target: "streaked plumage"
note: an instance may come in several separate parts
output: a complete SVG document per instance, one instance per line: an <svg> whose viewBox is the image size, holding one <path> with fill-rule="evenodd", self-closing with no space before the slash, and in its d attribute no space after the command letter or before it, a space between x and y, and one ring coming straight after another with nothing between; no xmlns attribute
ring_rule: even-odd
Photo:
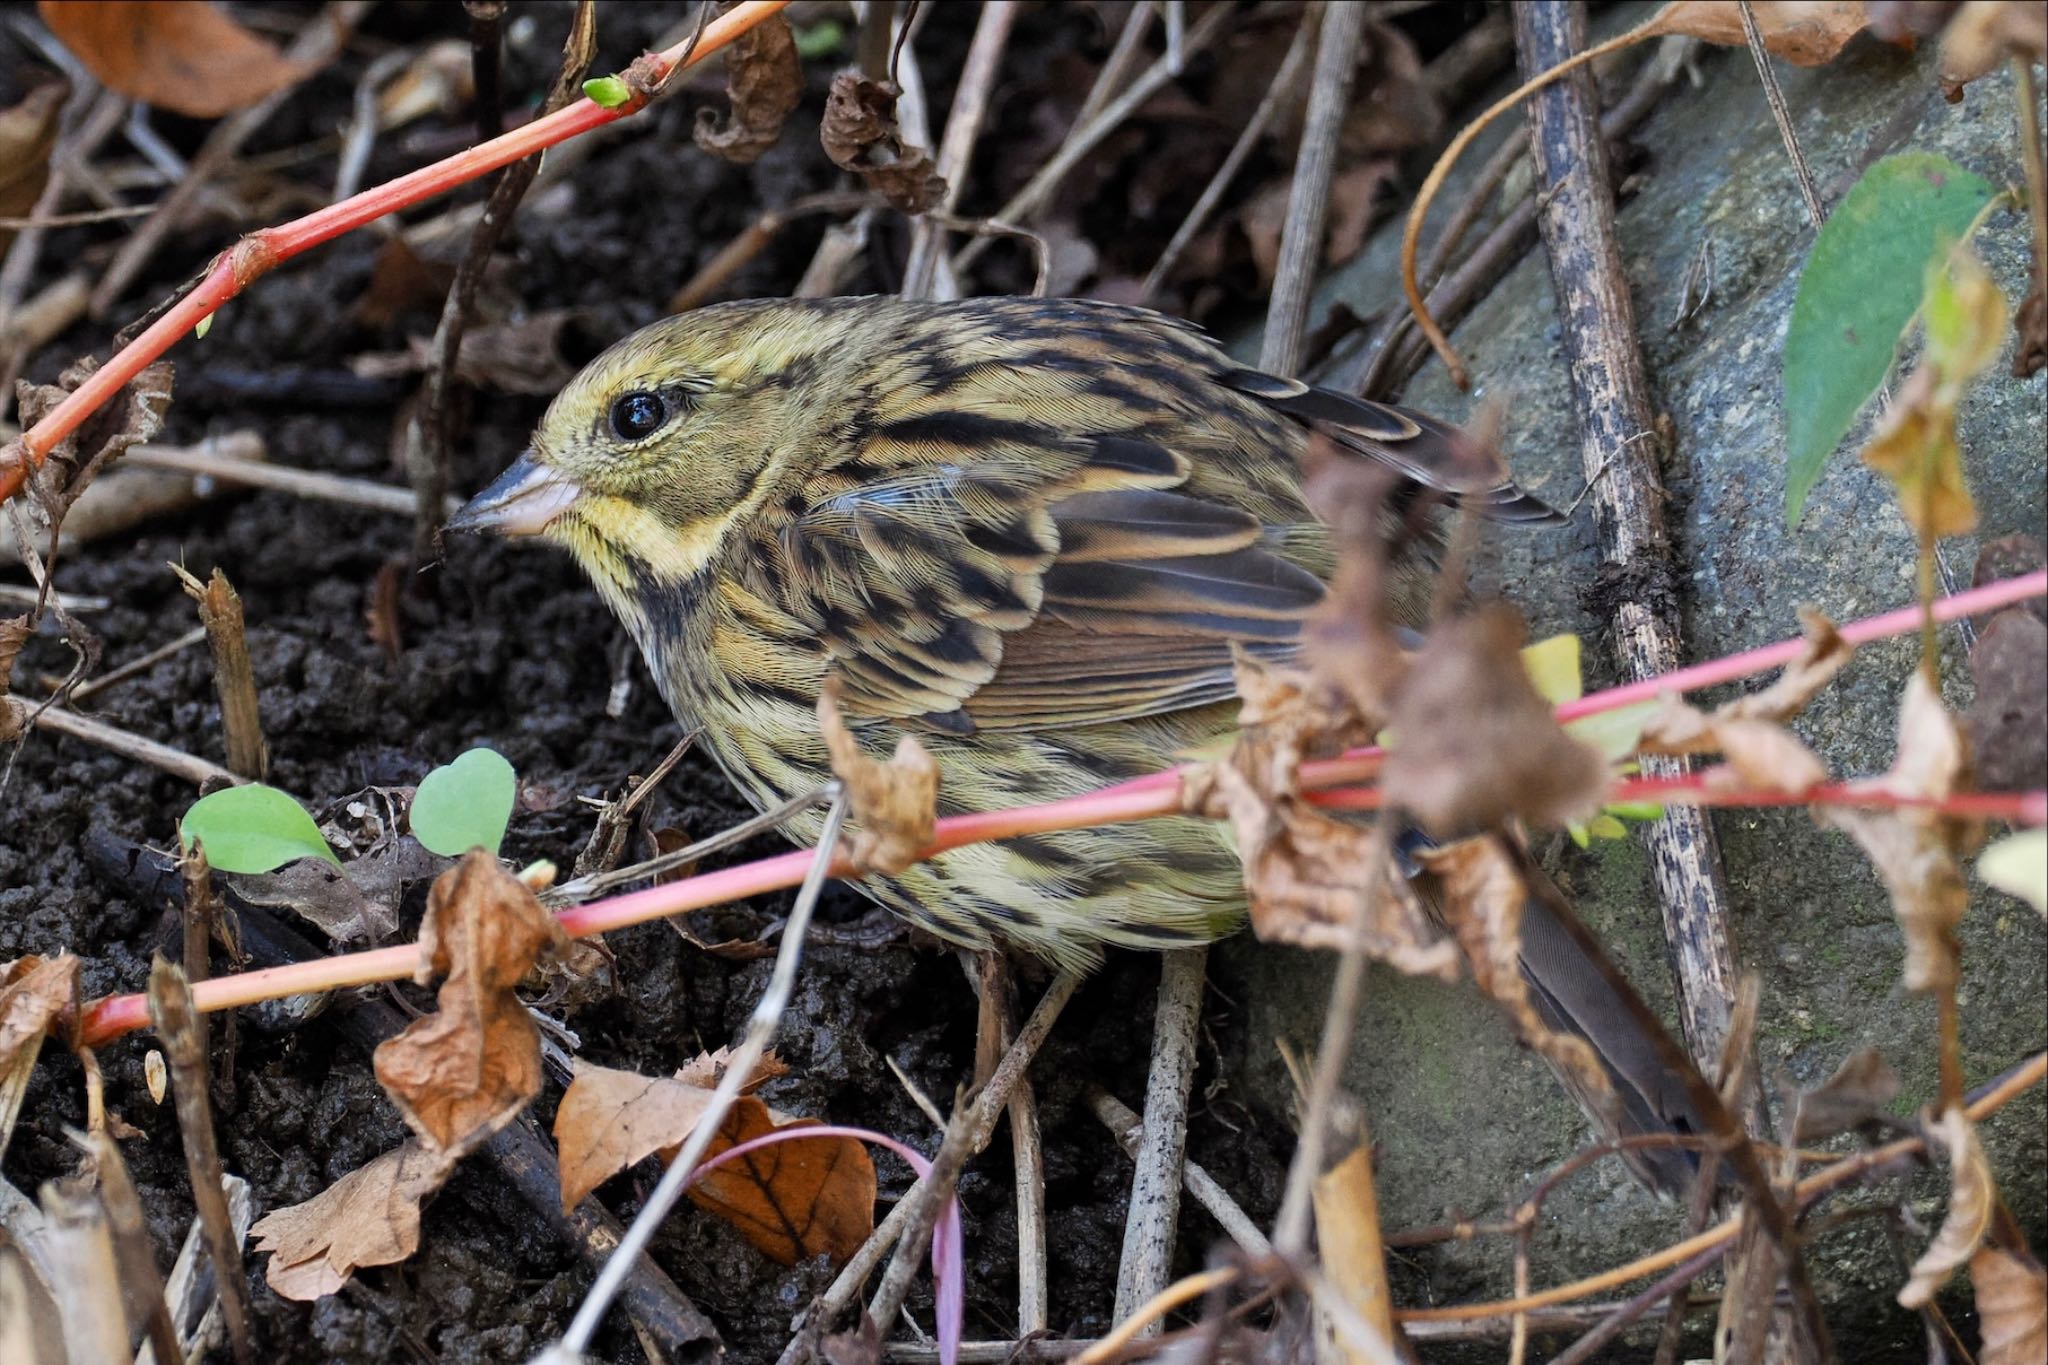
<svg viewBox="0 0 2048 1365"><path fill-rule="evenodd" d="M1243 369L1193 327L1144 310L1077 300L985 299L943 304L872 298L734 303L659 321L594 360L554 401L528 452L450 525L544 536L569 547L638 642L665 698L752 802L767 808L829 776L814 706L828 671L843 679L843 711L885 753L900 728L915 729L942 768L942 814L1050 801L1159 769L1235 724L1231 646L1285 659L1333 566L1327 534L1303 500L1301 463L1313 433L1406 475L1409 495L1426 488L1470 496L1498 521L1555 521L1556 513L1517 490L1493 457L1427 417ZM1238 923L1245 905L1240 869L1220 826L1186 817L1027 837L958 849L862 888L940 936L978 947L1006 939L1064 967L1090 967L1106 944L1159 949L1213 938ZM1551 1023L1589 1038L1621 1090L1624 1132L1695 1127L1683 1090L1538 894L1524 911L1524 968ZM1423 602L1427 565L1396 564L1395 603ZM1644 1171L1667 1189L1683 1178L1687 1163L1664 1152ZM792 820L788 833L809 842L821 821Z"/></svg>
<svg viewBox="0 0 2048 1365"><path fill-rule="evenodd" d="M1503 518L1547 517L1493 466L1457 470L1467 448L1429 418L1244 370L1192 327L1144 310L1077 300L990 299L944 304L878 299L740 302L669 319L634 334L597 359L559 395L536 434L531 458L581 491L542 531L570 548L636 638L665 697L753 802L767 807L828 774L813 707L827 669L838 671L853 724L915 727L944 772L943 813L1053 800L1161 767L1233 724L1230 642L1284 657L1332 565L1324 531L1302 501L1300 462L1311 428L1434 486L1477 492ZM867 888L912 921L977 947L1005 937L1062 966L1088 966L1104 944L1159 948L1213 937L1237 921L1244 900L1234 855L1209 823L1175 819L966 848ZM622 440L611 410L627 394L657 396L669 414L644 440ZM816 816L789 830L808 838Z"/></svg>

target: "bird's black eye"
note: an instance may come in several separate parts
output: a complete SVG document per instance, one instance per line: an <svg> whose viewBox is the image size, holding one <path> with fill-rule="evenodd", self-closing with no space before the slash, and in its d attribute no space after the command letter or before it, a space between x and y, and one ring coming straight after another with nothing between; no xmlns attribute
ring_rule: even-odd
<svg viewBox="0 0 2048 1365"><path fill-rule="evenodd" d="M660 395L637 390L616 399L610 410L610 423L615 436L624 441L637 441L650 435L666 421L669 414L668 406Z"/></svg>

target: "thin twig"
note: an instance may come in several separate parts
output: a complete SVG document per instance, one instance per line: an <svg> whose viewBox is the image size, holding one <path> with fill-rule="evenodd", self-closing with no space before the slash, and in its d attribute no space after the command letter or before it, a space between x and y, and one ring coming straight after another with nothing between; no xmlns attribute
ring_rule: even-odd
<svg viewBox="0 0 2048 1365"><path fill-rule="evenodd" d="M1162 1291L1169 1281L1176 1236L1186 1139L1188 1097L1194 1071L1207 959L1206 945L1163 954L1142 1134L1127 1209L1127 1218L1112 1319L1121 1321ZM1157 1322L1144 1335L1157 1333Z"/></svg>
<svg viewBox="0 0 2048 1365"><path fill-rule="evenodd" d="M170 641L116 667L85 681L71 691L65 704L75 709L94 694L149 670L159 663L206 639L208 630L202 625L190 629Z"/></svg>
<svg viewBox="0 0 2048 1365"><path fill-rule="evenodd" d="M1336 166L1338 138L1349 103L1368 11L1363 5L1341 4L1324 8L1300 147L1290 184L1278 263L1265 322L1260 368L1275 375L1292 376L1298 369L1308 308L1323 250L1330 184Z"/></svg>
<svg viewBox="0 0 2048 1365"><path fill-rule="evenodd" d="M57 706L41 711L34 728L80 740L202 786L212 784L239 785L246 781L225 768L170 746ZM32 709L42 704L30 698L11 698Z"/></svg>
<svg viewBox="0 0 2048 1365"><path fill-rule="evenodd" d="M1190 243L1206 227L1210 217L1283 104L1298 96L1302 70L1307 62L1314 33L1316 11L1305 7L1294 37L1262 99L1231 148L1145 278L1139 296L1141 303L1153 298Z"/></svg>
<svg viewBox="0 0 2048 1365"><path fill-rule="evenodd" d="M767 988L751 1014L743 1040L731 1052L727 1067L695 1126L584 1299L560 1343L561 1350L582 1355L637 1258L673 1208L776 1031L791 994L811 914L826 881L848 809L845 791L836 784L804 884L795 899Z"/></svg>
<svg viewBox="0 0 2048 1365"><path fill-rule="evenodd" d="M992 101L999 66L1019 10L1018 0L990 0L980 10L975 30L956 85L956 94L936 156L934 171L947 185L939 206L947 215L954 211L963 191L971 158ZM945 262L941 224L922 216L915 225L901 292L906 298L958 297L958 284L950 277L938 280L939 268Z"/></svg>
<svg viewBox="0 0 2048 1365"><path fill-rule="evenodd" d="M1738 0L1738 8L1749 51L1759 75L1772 116L1794 169L1797 182L1813 227L1817 232L1824 224L1826 216L1793 126L1788 106L1776 76L1772 60L1754 12L1753 0Z"/></svg>
<svg viewBox="0 0 2048 1365"><path fill-rule="evenodd" d="M130 237L106 269L94 291L90 305L93 316L103 316L139 276L169 234L181 224L202 193L209 191L214 178L232 162L244 142L269 120L299 86L293 83L284 85L249 108L228 116L213 128L185 172L155 207L155 211ZM371 7L371 0L337 0L307 22L284 52L285 61L309 69L325 64L338 52Z"/></svg>
<svg viewBox="0 0 2048 1365"><path fill-rule="evenodd" d="M1025 221L1051 194L1072 168L1174 77L1171 62L1162 56L1133 81L1127 90L1086 123L1079 124L1051 159L990 218L1001 223ZM1231 5L1212 6L1188 31L1186 49L1190 55L1203 51L1234 15ZM986 249L986 241L971 242L953 257L952 266L956 274L962 274Z"/></svg>
<svg viewBox="0 0 2048 1365"><path fill-rule="evenodd" d="M1073 127L1076 131L1095 118L1107 104L1114 91L1124 87L1142 54L1143 46L1155 16L1155 9L1150 0L1136 0L1126 11L1125 21L1075 116Z"/></svg>
<svg viewBox="0 0 2048 1365"><path fill-rule="evenodd" d="M1237 1203L1203 1167L1191 1161L1183 1160L1181 1172L1186 1189L1236 1243L1248 1259L1257 1260L1267 1256L1271 1249L1268 1239ZM1106 1091L1096 1087L1090 1090L1090 1103L1099 1120L1109 1128L1127 1154L1136 1155L1143 1132L1141 1116Z"/></svg>
<svg viewBox="0 0 2048 1365"><path fill-rule="evenodd" d="M767 211L725 245L670 297L664 308L668 314L682 313L700 306L733 277L762 253L784 229L794 222L821 213L842 213L873 206L875 196L864 190L832 190L799 198L780 208Z"/></svg>
<svg viewBox="0 0 2048 1365"><path fill-rule="evenodd" d="M214 669L214 684L220 706L228 768L242 777L260 782L267 774L268 754L247 643L241 599L218 566L204 584L178 564L170 565L188 595L197 603L201 623L209 642Z"/></svg>

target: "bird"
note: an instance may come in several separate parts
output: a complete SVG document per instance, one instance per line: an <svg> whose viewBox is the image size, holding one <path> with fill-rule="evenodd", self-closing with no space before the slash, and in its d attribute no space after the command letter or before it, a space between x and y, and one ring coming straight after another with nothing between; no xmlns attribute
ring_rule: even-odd
<svg viewBox="0 0 2048 1365"><path fill-rule="evenodd" d="M551 402L525 453L456 514L447 529L540 537L568 549L636 642L664 699L753 806L770 810L831 777L815 706L829 675L856 734L916 733L943 773L939 815L1061 800L1168 766L1235 726L1234 654L1289 660L1336 564L1332 539L1303 494L1303 460L1312 439L1391 470L1407 494L1462 499L1497 522L1555 524L1560 514L1513 483L1499 457L1434 417L1248 368L1190 323L1142 308L1084 299L1004 297L946 301L856 297L737 301L665 318L627 336L588 364ZM1087 971L1107 948L1174 949L1215 940L1243 922L1246 892L1236 853L1210 821L1176 817L969 845L860 884L869 895L939 938L974 948L1013 944L1063 970ZM1608 984L1535 896L1524 919L1524 968L1547 1015L1591 1042L1617 1084L1624 1126L1663 1131L1697 1124L1683 1091L1624 1012L1600 1007ZM1411 553L1398 566L1392 598L1412 619L1428 599L1429 563ZM813 809L783 826L800 843L816 839L824 818Z"/></svg>

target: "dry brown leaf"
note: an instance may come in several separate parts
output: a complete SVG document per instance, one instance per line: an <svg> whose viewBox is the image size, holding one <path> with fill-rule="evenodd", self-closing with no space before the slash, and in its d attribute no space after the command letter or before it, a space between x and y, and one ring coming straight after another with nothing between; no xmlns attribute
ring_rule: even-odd
<svg viewBox="0 0 2048 1365"><path fill-rule="evenodd" d="M832 1136L781 1142L702 1176L688 1189L692 1201L732 1223L758 1249L786 1265L821 1253L843 1261L871 1232L876 1185L872 1162L859 1141ZM553 1130L561 1155L563 1208L566 1212L612 1175L657 1152L669 1161L708 1110L712 1089L683 1079L656 1078L583 1065L563 1098ZM732 1146L779 1129L816 1122L777 1114L753 1096L741 1095L705 1153L707 1159ZM718 1057L705 1057L692 1064L697 1079L714 1081ZM750 1085L771 1078L759 1070Z"/></svg>
<svg viewBox="0 0 2048 1365"><path fill-rule="evenodd" d="M722 120L713 109L700 109L692 135L698 147L736 164L751 164L777 142L787 116L796 108L803 90L801 63L788 21L778 14L757 25L724 49L730 116Z"/></svg>
<svg viewBox="0 0 2048 1365"><path fill-rule="evenodd" d="M885 762L865 754L838 712L839 683L829 677L818 701L818 719L835 775L845 787L852 821L857 825L848 855L859 868L895 874L915 862L934 837L940 774L936 763L913 735L902 735L892 758Z"/></svg>
<svg viewBox="0 0 2048 1365"><path fill-rule="evenodd" d="M1938 66L1940 78L1953 88L1988 74L2010 57L2035 65L2048 59L2048 7L2035 0L1972 0L1962 5L1943 35Z"/></svg>
<svg viewBox="0 0 2048 1365"><path fill-rule="evenodd" d="M1935 368L1922 364L1906 379L1862 454L1864 462L1893 481L1898 491L1902 516L1922 535L1935 538L1966 533L1977 525L1975 508L1963 472L1953 408L1938 404Z"/></svg>
<svg viewBox="0 0 2048 1365"><path fill-rule="evenodd" d="M460 1156L511 1121L539 1090L542 1078L538 1032L513 988L534 968L538 956L558 942L562 931L529 890L482 850L473 850L434 882L421 932L417 980L424 985L437 975L445 977L437 995L438 1009L378 1046L374 1055L375 1074L416 1133L429 1145Z"/></svg>
<svg viewBox="0 0 2048 1365"><path fill-rule="evenodd" d="M1897 1301L1907 1309L1918 1309L1929 1303L1957 1268L1969 1262L1984 1240L1996 1205L1996 1191L1987 1158L1974 1126L1960 1108L1949 1108L1930 1127L1932 1136L1940 1139L1946 1149L1951 1166L1950 1208L1933 1242L1913 1265L1907 1284L1898 1292Z"/></svg>
<svg viewBox="0 0 2048 1365"><path fill-rule="evenodd" d="M1864 3L1859 0L1757 0L1752 9L1767 50L1799 66L1817 66L1830 62L1867 23ZM1680 0L1661 11L1648 29L1648 34L1693 36L1718 45L1746 46L1747 40L1739 6L1731 0Z"/></svg>
<svg viewBox="0 0 2048 1365"><path fill-rule="evenodd" d="M256 104L266 96L309 75L315 65L289 60L275 47L210 4L183 0L99 0L95 3L39 0L38 13L55 36L105 85L121 94L194 118L215 118Z"/></svg>
<svg viewBox="0 0 2048 1365"><path fill-rule="evenodd" d="M1528 890L1519 871L1495 837L1481 837L1416 851L1416 859L1442 882L1442 915L1458 940L1479 988L1505 1008L1522 1040L1563 1072L1567 1085L1597 1107L1612 1104L1612 1085L1595 1051L1584 1038L1548 1028L1531 1000L1521 963L1521 921Z"/></svg>
<svg viewBox="0 0 2048 1365"><path fill-rule="evenodd" d="M1737 698L1716 709L1716 716L1782 722L1799 715L1816 695L1844 669L1854 656L1855 647L1841 636L1830 619L1810 607L1798 608L1805 648L1767 688Z"/></svg>
<svg viewBox="0 0 2048 1365"><path fill-rule="evenodd" d="M257 1249L272 1252L264 1278L284 1298L304 1302L337 1293L359 1267L399 1263L419 1247L421 1205L443 1185L457 1162L453 1154L410 1141L344 1176L310 1200L270 1212L249 1229Z"/></svg>
<svg viewBox="0 0 2048 1365"><path fill-rule="evenodd" d="M394 323L412 311L438 307L455 277L453 264L425 259L399 234L394 234L381 246L373 260L369 281L351 309L352 318L365 327L379 330ZM465 43L465 68L468 63Z"/></svg>
<svg viewBox="0 0 2048 1365"><path fill-rule="evenodd" d="M2018 342L2010 373L2013 378L2027 379L2048 365L2048 295L2037 282L2016 309L2014 327Z"/></svg>
<svg viewBox="0 0 2048 1365"><path fill-rule="evenodd" d="M2033 1256L1988 1244L1972 1255L1969 1266L1980 1330L1979 1365L2039 1365L2048 1358L2048 1275Z"/></svg>
<svg viewBox="0 0 2048 1365"><path fill-rule="evenodd" d="M1874 1123L1893 1119L1889 1107L1899 1093L1901 1083L1877 1049L1865 1047L1850 1055L1824 1083L1802 1095L1796 1112L1795 1141L1804 1142L1821 1140Z"/></svg>
<svg viewBox="0 0 2048 1365"><path fill-rule="evenodd" d="M1638 742L1639 752L1679 755L1725 752L1730 766L1709 774L1709 781L1799 794L1826 780L1826 769L1805 745L1780 724L1803 711L1812 698L1839 674L1855 653L1827 618L1809 608L1800 608L1806 647L1769 686L1704 713L1676 696L1665 696L1644 722Z"/></svg>
<svg viewBox="0 0 2048 1365"><path fill-rule="evenodd" d="M15 1057L26 1049L31 1058L45 1036L53 1033L68 1044L76 1033L80 958L66 952L50 959L29 955L0 966L0 1073L8 1070Z"/></svg>
<svg viewBox="0 0 2048 1365"><path fill-rule="evenodd" d="M688 1188L689 1197L702 1208L728 1221L757 1249L785 1266L821 1254L838 1263L850 1258L872 1234L877 1182L871 1158L858 1140L836 1136L785 1140L748 1154L703 1175ZM707 1160L728 1148L781 1129L815 1125L815 1120L776 1115L757 1099L745 1097L736 1102L706 1153Z"/></svg>
<svg viewBox="0 0 2048 1365"><path fill-rule="evenodd" d="M835 75L821 123L821 144L835 165L859 175L870 188L884 196L892 206L905 213L923 213L941 201L947 185L935 172L928 150L905 143L894 114L899 91L892 86L849 71Z"/></svg>
<svg viewBox="0 0 2048 1365"><path fill-rule="evenodd" d="M1337 950L1349 943L1355 921L1363 909L1373 835L1371 828L1337 820L1284 790L1276 794L1260 778L1284 771L1291 781L1293 761L1275 761L1260 735L1246 735L1228 761L1191 768L1181 785L1184 806L1229 821L1244 871L1252 928L1261 941ZM1383 865L1378 893L1373 898L1374 920L1363 929L1367 954L1405 973L1454 980L1457 973L1457 949L1437 932L1404 880Z"/></svg>
<svg viewBox="0 0 2048 1365"><path fill-rule="evenodd" d="M1526 635L1520 616L1505 604L1491 603L1436 627L1393 694L1393 749L1382 771L1381 786L1388 803L1412 813L1423 827L1440 838L1496 827L1513 817L1552 827L1587 818L1598 809L1607 781L1607 767L1599 752L1569 736L1557 723L1552 706L1535 689L1519 654Z"/></svg>
<svg viewBox="0 0 2048 1365"><path fill-rule="evenodd" d="M8 743L18 737L27 723L28 709L25 704L5 695L9 688L16 659L33 629L33 623L29 615L25 614L0 620L0 743Z"/></svg>
<svg viewBox="0 0 2048 1365"><path fill-rule="evenodd" d="M68 92L62 83L49 83L29 91L18 103L0 113L0 217L25 217L33 211L47 183L49 156L57 138L59 118ZM15 234L12 228L0 227L0 252L5 252Z"/></svg>
<svg viewBox="0 0 2048 1365"><path fill-rule="evenodd" d="M719 1085L730 1063L730 1047L721 1047L712 1052L699 1054L676 1073L677 1080L709 1090ZM789 1067L771 1050L767 1050L756 1063L753 1072L742 1085L740 1093L751 1094L765 1084L789 1073Z"/></svg>
<svg viewBox="0 0 2048 1365"><path fill-rule="evenodd" d="M1904 985L1912 991L1951 990L1960 978L1954 930L1967 907L1967 889L1957 860L1971 832L1968 827L1923 808L1905 807L1886 811L1816 808L1815 819L1848 832L1863 848L1883 879L1907 942ZM1967 761L1962 735L1923 671L1917 669L1907 686L1900 713L1898 754L1883 786L1896 794L1940 800L1953 793L1966 775Z"/></svg>
<svg viewBox="0 0 2048 1365"><path fill-rule="evenodd" d="M1726 785L1737 789L1774 791L1796 794L1806 792L1826 781L1828 774L1824 765L1803 742L1781 725L1761 720L1720 720L1713 729L1717 745L1727 758L1727 766L1707 773L1709 785Z"/></svg>

